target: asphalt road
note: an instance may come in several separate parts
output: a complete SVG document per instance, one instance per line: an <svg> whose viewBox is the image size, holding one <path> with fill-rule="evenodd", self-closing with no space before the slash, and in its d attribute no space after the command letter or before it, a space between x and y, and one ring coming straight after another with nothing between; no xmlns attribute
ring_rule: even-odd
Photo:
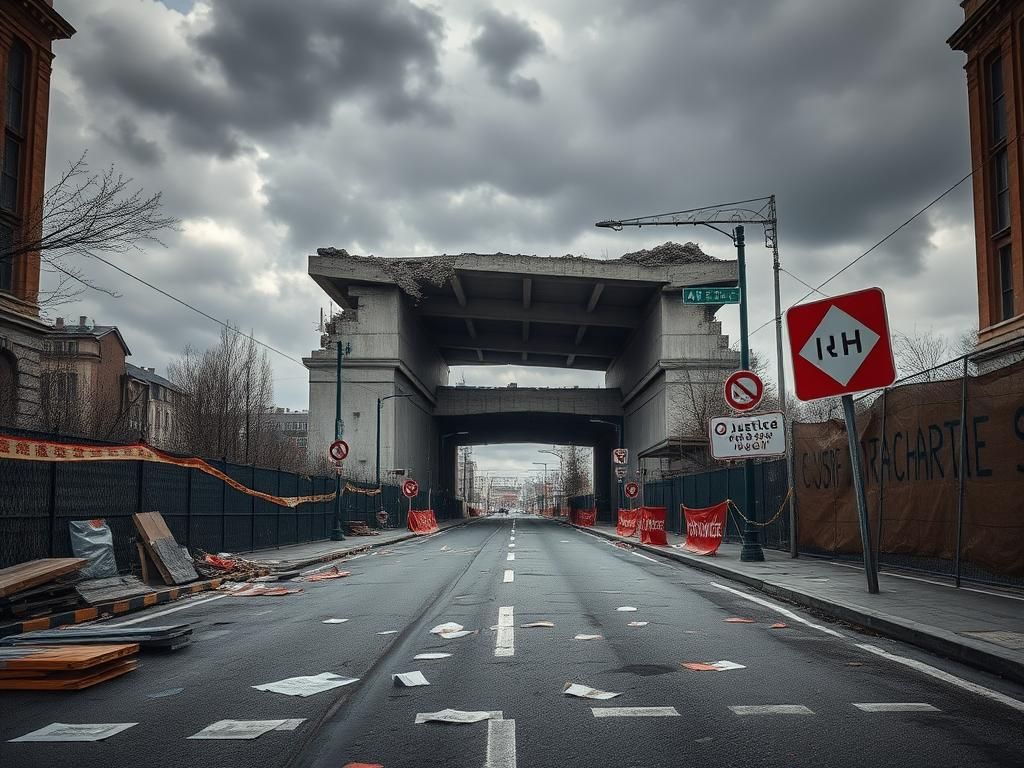
<svg viewBox="0 0 1024 768"><path fill-rule="evenodd" d="M201 597L131 616L139 624L193 622L196 642L188 649L167 655L146 655L138 672L79 693L7 693L0 695L0 766L273 768L340 768L350 762L403 766L730 766L1018 766L1024 764L1024 690L1012 684L823 619L674 563L647 556L553 522L534 518L489 519L346 561L348 579L302 584L302 594L277 597ZM52 723L138 723L127 730L96 743L11 743L7 741ZM251 741L200 741L187 738L218 720L305 719L294 731L271 731ZM325 672L359 679L358 683L302 698L255 690L252 685ZM500 712L501 719L468 724L415 723L416 715L448 709ZM561 692L568 681L622 694L605 702L569 697ZM394 688L391 674L419 670L431 684L427 687ZM428 631L442 622L455 622L477 633L448 641ZM713 671L686 670L680 663L730 661L744 668ZM446 659L414 661L423 652L451 653ZM554 627L523 628L533 621L553 621ZM597 640L575 640L576 634L600 634ZM345 624L323 624L327 618L346 618Z"/></svg>

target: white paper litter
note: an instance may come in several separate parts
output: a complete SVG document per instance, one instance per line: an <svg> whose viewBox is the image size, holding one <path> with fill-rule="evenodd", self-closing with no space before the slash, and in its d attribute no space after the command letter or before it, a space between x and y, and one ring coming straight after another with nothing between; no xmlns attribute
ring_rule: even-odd
<svg viewBox="0 0 1024 768"><path fill-rule="evenodd" d="M634 627L640 627L647 626L649 622L645 621L632 621L627 624L627 626Z"/></svg>
<svg viewBox="0 0 1024 768"><path fill-rule="evenodd" d="M611 699L621 695L621 693L601 691L585 685L568 683L563 690L563 694L583 698L603 700Z"/></svg>
<svg viewBox="0 0 1024 768"><path fill-rule="evenodd" d="M249 740L257 738L273 730L278 729L290 721L284 720L253 720L249 721L229 720L222 720L212 724L195 734L186 738L193 740Z"/></svg>
<svg viewBox="0 0 1024 768"><path fill-rule="evenodd" d="M461 629L457 631L439 633L439 636L444 639L457 639L472 634L476 634L477 630L463 630Z"/></svg>
<svg viewBox="0 0 1024 768"><path fill-rule="evenodd" d="M347 619L341 619L334 618L330 619L322 620L322 623L329 624L339 624L344 623L350 621Z"/></svg>
<svg viewBox="0 0 1024 768"><path fill-rule="evenodd" d="M418 713L415 720L415 724L421 724L429 722L440 722L460 724L474 723L486 720L503 720L503 713L499 711L462 711L450 709L445 709L438 712L428 713Z"/></svg>
<svg viewBox="0 0 1024 768"><path fill-rule="evenodd" d="M270 683L252 686L252 688L263 691L275 692L287 695L305 697L357 682L359 678L345 678L332 673L322 673L318 675L293 677Z"/></svg>
<svg viewBox="0 0 1024 768"><path fill-rule="evenodd" d="M725 671L729 670L742 669L747 668L743 665L725 660L714 662L710 665L721 671Z"/></svg>
<svg viewBox="0 0 1024 768"><path fill-rule="evenodd" d="M536 621L534 622L520 625L521 628L551 628L555 626L553 622L547 621Z"/></svg>
<svg viewBox="0 0 1024 768"><path fill-rule="evenodd" d="M638 608L630 606L622 606L617 608L617 612L636 612Z"/></svg>
<svg viewBox="0 0 1024 768"><path fill-rule="evenodd" d="M603 636L599 634L578 634L573 638L576 640L596 640L603 639Z"/></svg>
<svg viewBox="0 0 1024 768"><path fill-rule="evenodd" d="M455 632L463 630L463 626L453 622L445 622L447 623L440 624L431 629L429 633L439 634Z"/></svg>
<svg viewBox="0 0 1024 768"><path fill-rule="evenodd" d="M397 673L392 675L393 682L396 686L405 687L412 687L429 685L429 683L421 671L416 671L405 673Z"/></svg>
<svg viewBox="0 0 1024 768"><path fill-rule="evenodd" d="M453 655L449 653L422 653L414 656L414 660L433 660L451 657Z"/></svg>
<svg viewBox="0 0 1024 768"><path fill-rule="evenodd" d="M399 630L389 630L387 631L380 631L375 634L379 635L386 635L397 634Z"/></svg>
<svg viewBox="0 0 1024 768"><path fill-rule="evenodd" d="M65 724L56 722L20 737L9 740L11 742L71 742L100 741L137 725L136 723Z"/></svg>

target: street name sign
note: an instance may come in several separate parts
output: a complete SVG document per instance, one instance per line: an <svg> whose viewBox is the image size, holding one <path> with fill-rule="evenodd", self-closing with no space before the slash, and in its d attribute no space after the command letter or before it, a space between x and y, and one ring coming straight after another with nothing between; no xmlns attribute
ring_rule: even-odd
<svg viewBox="0 0 1024 768"><path fill-rule="evenodd" d="M732 460L785 455L786 448L784 418L782 412L769 412L732 417L717 417L709 420L709 433L712 457L718 460Z"/></svg>
<svg viewBox="0 0 1024 768"><path fill-rule="evenodd" d="M883 291L877 287L792 307L786 314L786 320L793 366L796 396L803 401L843 395L886 387L894 382L896 377Z"/></svg>
<svg viewBox="0 0 1024 768"><path fill-rule="evenodd" d="M635 482L629 482L624 485L624 493L627 498L633 499L639 496L640 490L639 484Z"/></svg>
<svg viewBox="0 0 1024 768"><path fill-rule="evenodd" d="M737 287L695 287L683 289L683 304L739 304L741 300L741 289Z"/></svg>
<svg viewBox="0 0 1024 768"><path fill-rule="evenodd" d="M628 449L622 448L617 448L612 450L613 464L624 465L628 463Z"/></svg>
<svg viewBox="0 0 1024 768"><path fill-rule="evenodd" d="M759 376L752 371L740 370L730 375L727 379L724 386L724 393L727 404L735 410L742 412L753 410L760 403L763 396L764 386Z"/></svg>

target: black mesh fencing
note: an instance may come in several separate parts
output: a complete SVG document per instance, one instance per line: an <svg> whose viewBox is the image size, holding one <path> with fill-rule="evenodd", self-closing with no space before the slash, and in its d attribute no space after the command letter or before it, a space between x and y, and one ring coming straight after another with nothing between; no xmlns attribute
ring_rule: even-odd
<svg viewBox="0 0 1024 768"><path fill-rule="evenodd" d="M71 556L68 521L103 518L112 529L117 563L122 572L131 571L138 558L132 513L159 510L177 541L195 552L245 552L327 539L334 528L337 506L334 501L309 502L290 509L236 490L215 477L194 469L143 461L49 462L0 459L0 568L39 558ZM406 528L408 501L397 486L385 485L379 494L372 485L342 480L341 518L364 522L372 528ZM208 459L208 463L247 488L281 497L333 494L338 478L303 475L287 471ZM462 518L462 503L447 494L433 494L430 500L438 520ZM8 435L61 442L69 439L56 435L6 429ZM413 509L426 508L429 496L425 491L413 502ZM378 512L387 511L386 523L381 524ZM74 438L75 443L105 444Z"/></svg>

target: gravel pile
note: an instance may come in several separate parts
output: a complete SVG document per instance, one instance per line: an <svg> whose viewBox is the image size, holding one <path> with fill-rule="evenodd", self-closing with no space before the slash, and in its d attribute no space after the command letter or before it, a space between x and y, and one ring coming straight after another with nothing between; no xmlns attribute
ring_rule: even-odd
<svg viewBox="0 0 1024 768"><path fill-rule="evenodd" d="M697 243L691 242L681 244L670 241L656 247L625 254L618 259L612 260L648 267L668 266L681 264L702 263L712 262L718 260L703 252Z"/></svg>

